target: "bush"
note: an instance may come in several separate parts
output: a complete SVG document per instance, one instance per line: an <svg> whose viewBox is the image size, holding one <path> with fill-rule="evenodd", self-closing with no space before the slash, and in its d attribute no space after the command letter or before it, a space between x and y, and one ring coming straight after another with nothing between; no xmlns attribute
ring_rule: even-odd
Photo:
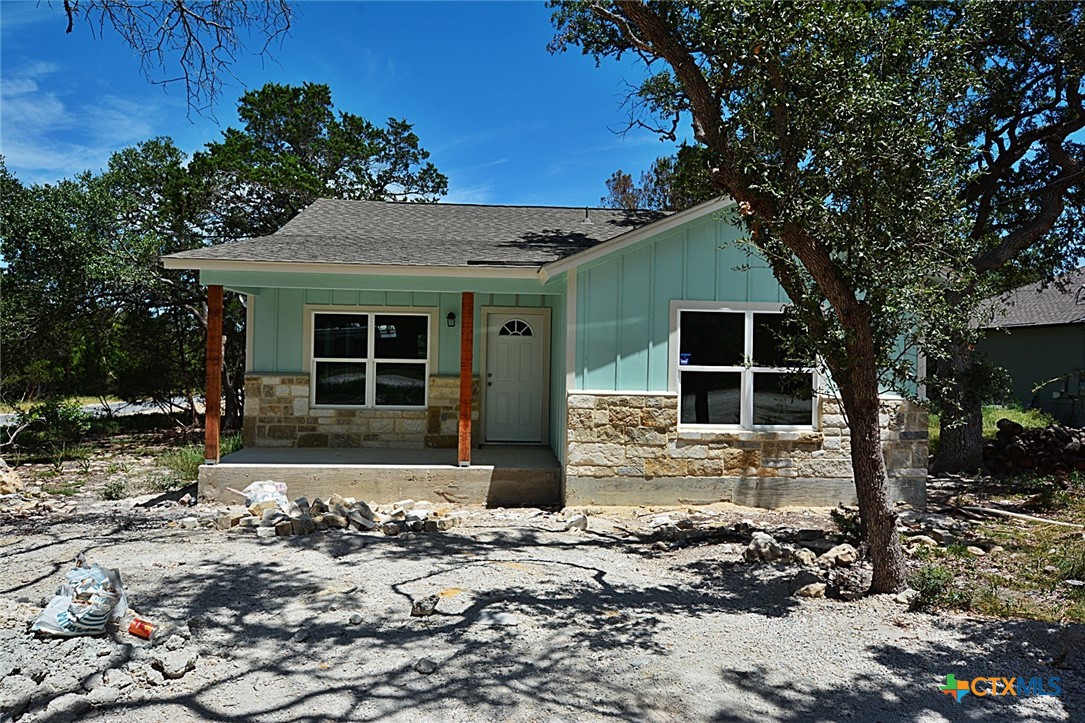
<svg viewBox="0 0 1085 723"><path fill-rule="evenodd" d="M857 508L842 505L830 511L831 518L845 542L858 547L861 541L862 533L861 519Z"/></svg>
<svg viewBox="0 0 1085 723"><path fill-rule="evenodd" d="M105 500L110 501L119 500L125 498L127 490L126 481L119 479L107 481L102 490L101 496Z"/></svg>
<svg viewBox="0 0 1085 723"><path fill-rule="evenodd" d="M75 401L55 398L34 405L18 413L16 426L28 425L17 439L20 446L37 451L49 448L61 448L80 442L90 429L93 417Z"/></svg>
<svg viewBox="0 0 1085 723"><path fill-rule="evenodd" d="M919 593L911 604L911 608L915 610L927 610L940 607L967 609L970 605L970 599L968 593L962 590L957 590L953 586L954 573L949 569L939 566L924 568L911 576L909 582L911 587Z"/></svg>

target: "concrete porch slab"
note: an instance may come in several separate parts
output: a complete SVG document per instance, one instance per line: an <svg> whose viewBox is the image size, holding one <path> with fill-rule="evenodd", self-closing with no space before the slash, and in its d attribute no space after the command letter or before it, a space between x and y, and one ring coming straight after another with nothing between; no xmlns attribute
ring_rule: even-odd
<svg viewBox="0 0 1085 723"><path fill-rule="evenodd" d="M494 446L472 450L472 466L457 467L455 450L440 449L332 448L245 448L223 458L218 465L199 467L199 493L201 498L217 502L238 502L237 496L226 488L242 489L253 481L269 479L286 483L289 497L327 498L333 493L370 501L385 502L408 498L510 507L560 505L560 465L549 447Z"/></svg>

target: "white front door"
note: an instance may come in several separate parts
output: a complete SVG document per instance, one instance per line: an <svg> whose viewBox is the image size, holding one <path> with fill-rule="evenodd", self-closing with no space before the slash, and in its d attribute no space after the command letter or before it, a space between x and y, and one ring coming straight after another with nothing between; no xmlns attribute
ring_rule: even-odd
<svg viewBox="0 0 1085 723"><path fill-rule="evenodd" d="M485 387L485 422L486 440L492 442L511 442L538 443L543 441L547 380L545 376L548 331L545 327L546 317L545 312L526 309L521 312L503 313L491 312L487 314L487 349Z"/></svg>

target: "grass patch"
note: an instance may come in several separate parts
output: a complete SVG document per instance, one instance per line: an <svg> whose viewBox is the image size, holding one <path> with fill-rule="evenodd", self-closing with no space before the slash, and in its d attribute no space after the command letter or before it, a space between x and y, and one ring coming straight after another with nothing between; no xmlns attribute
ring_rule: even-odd
<svg viewBox="0 0 1085 723"><path fill-rule="evenodd" d="M68 481L49 484L42 485L42 491L50 495L67 496L72 496L78 493L82 488L85 482L79 481Z"/></svg>
<svg viewBox="0 0 1085 723"><path fill-rule="evenodd" d="M156 472L149 475L145 478L144 482L147 488L156 493L168 493L184 486L188 483L178 478L175 473L171 472Z"/></svg>
<svg viewBox="0 0 1085 723"><path fill-rule="evenodd" d="M158 462L175 474L179 481L190 482L197 479L199 466L204 463L204 446L200 444L191 444L169 450L161 454L158 458ZM240 434L222 435L220 442L220 452L223 457L242 448L243 446Z"/></svg>
<svg viewBox="0 0 1085 723"><path fill-rule="evenodd" d="M993 440L998 430L996 425L999 419L1005 418L1018 423L1027 429L1034 428L1044 428L1058 422L1051 416L1037 409L1025 409L1018 406L1006 406L993 405L983 407L983 439L988 440ZM938 413L931 412L928 417L928 430L929 450L932 455L937 452L940 440L940 417Z"/></svg>
<svg viewBox="0 0 1085 723"><path fill-rule="evenodd" d="M1085 580L1085 537L1082 529L1000 519L984 519L969 530L968 538L988 548L998 545L1003 548L982 556L973 556L961 545L919 548L912 559L914 567L908 583L920 593L913 606L925 610L952 609L1005 618L1024 618L1058 623L1072 622L1085 623L1085 588L1077 586L1074 581ZM1060 482L1061 488L1052 494L1052 480L1024 478L1008 480L999 485L999 507L1033 513L1038 499L1050 500L1057 497L1058 504L1049 505L1042 516L1048 519L1085 525L1085 485L1076 476Z"/></svg>

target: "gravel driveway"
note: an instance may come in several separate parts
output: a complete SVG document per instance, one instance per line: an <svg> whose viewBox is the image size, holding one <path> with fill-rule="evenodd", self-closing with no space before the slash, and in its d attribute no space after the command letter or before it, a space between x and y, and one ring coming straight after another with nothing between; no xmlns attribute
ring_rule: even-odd
<svg viewBox="0 0 1085 723"><path fill-rule="evenodd" d="M593 515L588 533L568 532L556 516L540 512L466 510L463 524L446 533L414 533L392 537L338 530L278 540L168 524L181 513L99 502L60 523L0 522L0 704L22 710L22 721L196 721L438 720L443 721L822 721L1081 720L1085 705L1085 631L1080 627L915 614L886 596L851 602L790 598L787 585L798 568L740 561L741 546L716 543L663 552L623 536L609 520ZM81 550L94 561L122 570L131 607L168 626L174 638L153 646L125 633L94 639L36 639L25 628ZM938 690L949 672L961 680L980 676L1060 678L1059 697L967 696L959 703ZM411 617L412 604L431 595L440 596L435 615ZM181 666L164 678L162 661L169 657Z"/></svg>

